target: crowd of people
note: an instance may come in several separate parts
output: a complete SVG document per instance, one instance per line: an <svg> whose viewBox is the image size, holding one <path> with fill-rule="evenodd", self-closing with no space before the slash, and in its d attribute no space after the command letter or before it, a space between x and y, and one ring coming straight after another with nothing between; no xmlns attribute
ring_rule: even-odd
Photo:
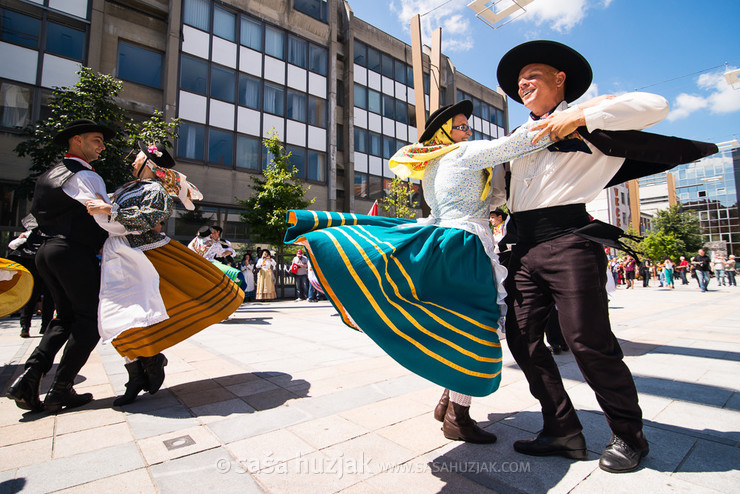
<svg viewBox="0 0 740 494"><path fill-rule="evenodd" d="M615 255L609 256L608 267L616 287L623 286L627 289L634 288L636 281L642 281L642 286L675 289L675 285L679 282L683 285L690 285L690 279L695 279L700 289L704 292L708 288L711 278L715 278L717 286L736 286L736 265L735 256L731 254L726 259L722 253L715 253L713 259L707 256L704 249L699 249L698 253L689 260L684 256L680 256L676 262L669 257L655 262L648 257L641 258L639 262L630 255L619 257Z"/></svg>

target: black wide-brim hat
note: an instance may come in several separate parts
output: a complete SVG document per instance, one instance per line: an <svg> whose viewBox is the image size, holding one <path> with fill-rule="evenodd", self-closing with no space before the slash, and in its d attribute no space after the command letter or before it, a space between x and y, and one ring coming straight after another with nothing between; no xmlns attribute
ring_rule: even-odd
<svg viewBox="0 0 740 494"><path fill-rule="evenodd" d="M142 141L138 141L139 148L147 157L150 160L160 167L170 169L175 167L176 163L168 151L163 143L157 143L152 145L148 145Z"/></svg>
<svg viewBox="0 0 740 494"><path fill-rule="evenodd" d="M592 70L587 60L579 53L573 49L561 43L547 40L537 40L521 44L511 49L501 58L497 70L497 77L499 85L509 97L522 104L518 91L519 74L525 66L536 63L549 65L566 74L565 85L565 100L570 103L583 95L589 88L593 78Z"/></svg>
<svg viewBox="0 0 740 494"><path fill-rule="evenodd" d="M429 141L442 126L446 122L451 119L456 115L463 114L469 119L473 111L473 103L469 100L462 100L454 104L441 107L430 115L425 124L425 129L419 139L421 143Z"/></svg>
<svg viewBox="0 0 740 494"><path fill-rule="evenodd" d="M105 140L112 138L115 134L115 130L99 124L92 120L86 119L79 119L71 122L61 131L54 136L52 140L54 144L61 146L68 146L68 140L73 136L91 132L101 132Z"/></svg>
<svg viewBox="0 0 740 494"><path fill-rule="evenodd" d="M207 237L211 235L212 231L211 227L207 225L204 225L198 229L197 236L202 238Z"/></svg>

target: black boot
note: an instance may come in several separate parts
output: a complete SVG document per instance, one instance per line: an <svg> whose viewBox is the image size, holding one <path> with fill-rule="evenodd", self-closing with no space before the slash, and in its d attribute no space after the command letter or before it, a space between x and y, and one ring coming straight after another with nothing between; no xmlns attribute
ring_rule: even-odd
<svg viewBox="0 0 740 494"><path fill-rule="evenodd" d="M58 413L63 408L75 408L89 403L93 397L91 393L86 393L79 395L73 390L73 381L62 381L55 379L50 390L47 395L44 401L44 406L47 411L53 414Z"/></svg>
<svg viewBox="0 0 740 494"><path fill-rule="evenodd" d="M23 338L30 338L30 327L28 326L22 325L21 328L20 337Z"/></svg>
<svg viewBox="0 0 740 494"><path fill-rule="evenodd" d="M148 383L146 374L140 360L138 359L125 365L125 367L128 372L129 379L125 386L126 386L126 392L121 396L116 399L113 403L114 406L121 406L134 402L139 393L147 387Z"/></svg>
<svg viewBox="0 0 740 494"><path fill-rule="evenodd" d="M459 440L467 442L480 444L493 443L498 439L493 433L488 432L477 426L477 423L469 415L469 406L463 406L454 402L450 402L445 415L442 430L447 439Z"/></svg>
<svg viewBox="0 0 740 494"><path fill-rule="evenodd" d="M438 421L443 422L445 417L449 402L449 389L445 389L437 405L434 410L434 418Z"/></svg>
<svg viewBox="0 0 740 494"><path fill-rule="evenodd" d="M15 381L10 387L6 394L7 397L16 401L16 405L21 409L39 412L45 409L39 397L40 383L44 373L33 367L28 367Z"/></svg>
<svg viewBox="0 0 740 494"><path fill-rule="evenodd" d="M158 391L163 383L165 376L164 368L168 363L167 358L162 354L160 353L152 357L139 357L140 360L147 379L147 388L149 393L153 395Z"/></svg>

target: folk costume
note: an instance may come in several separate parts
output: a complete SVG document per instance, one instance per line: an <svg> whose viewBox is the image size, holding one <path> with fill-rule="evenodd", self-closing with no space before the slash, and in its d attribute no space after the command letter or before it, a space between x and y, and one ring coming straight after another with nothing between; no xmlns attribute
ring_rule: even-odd
<svg viewBox="0 0 740 494"><path fill-rule="evenodd" d="M439 110L431 115L419 143L403 147L390 159L391 170L402 178L423 179L424 196L431 208L431 216L420 220L401 219L320 211L288 211L287 220L290 224L285 241L305 246L316 274L325 293L339 312L344 323L367 334L393 358L408 369L439 385L467 395L486 396L499 388L502 355L497 331L504 318L502 283L507 271L498 262L488 221L491 175L488 168L537 149L531 142L534 135L523 128L510 137L493 141L453 142L449 136L454 115L462 114L469 118L473 104L466 100ZM546 139L537 146L547 145L550 140Z"/></svg>
<svg viewBox="0 0 740 494"><path fill-rule="evenodd" d="M277 299L275 280L275 270L277 265L275 260L268 256L262 256L257 262L255 267L258 271L257 277L256 296L256 300L261 301L269 301Z"/></svg>
<svg viewBox="0 0 740 494"><path fill-rule="evenodd" d="M92 401L92 393L78 395L73 388L73 382L99 340L97 328L97 317L100 271L97 255L107 236L85 209L85 202L106 195L105 185L102 179L82 157L67 153L64 159L37 178L31 210L43 240L36 255L36 265L55 302L57 317L51 321L39 344L25 363L25 372L9 387L7 395L22 409L36 411L46 410L55 414L62 409L80 406ZM71 122L52 139L59 147L68 146L96 158L104 146L97 134L109 140L116 132L91 120L83 119ZM54 358L63 345L65 349L58 366L52 386L42 405L39 397L40 378L52 369Z"/></svg>
<svg viewBox="0 0 740 494"><path fill-rule="evenodd" d="M19 263L8 259L0 258L0 317L5 317L17 311L26 305L32 294L34 286L34 279L29 270Z"/></svg>
<svg viewBox="0 0 740 494"><path fill-rule="evenodd" d="M99 319L99 330L104 343L111 343L126 360L130 379L124 396L115 401L114 406L131 403L142 389L154 394L162 384L166 359L161 352L213 324L224 320L238 308L244 297L240 289L214 265L164 234L151 230L171 217L174 206L172 197L176 197L190 210L195 209L192 201L202 199L200 192L181 174L170 168L176 164L162 144L148 147L140 143L141 150L147 157L142 167L150 167L157 179L130 181L113 194L110 220L99 222L110 235L103 248Z"/></svg>
<svg viewBox="0 0 740 494"><path fill-rule="evenodd" d="M557 305L564 337L588 383L594 390L614 435L601 459L600 466L607 471L627 471L636 467L649 448L642 432L642 416L632 375L623 361L622 351L610 327L606 288L606 259L602 243L616 248L621 229L590 219L585 206L604 188L628 179L658 172L716 151L713 145L634 131L657 123L668 114L668 105L663 97L645 93L628 93L583 110L587 128L579 128L577 136L556 143L549 148L512 161L508 202L519 239L512 251L506 283L508 311L506 326L507 341L512 353L528 380L531 392L541 402L544 425L540 435L532 440L518 441L513 445L517 451L531 455L559 454L576 459L586 458L586 448L580 421L563 385L556 363L543 342L543 332L553 305ZM581 96L591 84L592 73L588 62L575 50L553 41L532 41L513 48L499 61L498 82L509 97L519 102L519 73L529 64L545 64L565 74L565 99L549 113L566 111L569 102ZM531 121L544 115L532 115Z"/></svg>
<svg viewBox="0 0 740 494"><path fill-rule="evenodd" d="M200 228L197 234L188 245L188 248L204 258L213 264L242 289L245 289L247 283L241 271L218 260L233 256L236 253L227 241L222 241L212 238L213 228L207 225Z"/></svg>

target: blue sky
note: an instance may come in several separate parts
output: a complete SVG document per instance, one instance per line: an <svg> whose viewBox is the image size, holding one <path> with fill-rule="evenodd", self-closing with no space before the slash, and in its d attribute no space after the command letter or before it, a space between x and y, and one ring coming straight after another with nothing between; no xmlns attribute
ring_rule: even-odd
<svg viewBox="0 0 740 494"><path fill-rule="evenodd" d="M460 72L492 88L497 86L495 72L500 57L513 46L534 39L553 39L575 48L589 60L594 72L594 82L588 93L592 96L610 93L617 94L637 89L661 94L670 102L671 112L666 120L649 129L654 132L714 142L722 142L740 138L740 83L735 90L724 81L725 62L730 69L740 68L740 0L717 0L710 2L671 0L535 0L520 17L495 30L476 17L474 12L466 7L467 0L348 0L355 16L410 44L409 18L416 13L431 12L421 18L424 43L429 44L431 30L442 26L442 49ZM524 107L512 101L510 105L510 125L513 129L529 115ZM501 5L511 4L511 0L502 0Z"/></svg>

